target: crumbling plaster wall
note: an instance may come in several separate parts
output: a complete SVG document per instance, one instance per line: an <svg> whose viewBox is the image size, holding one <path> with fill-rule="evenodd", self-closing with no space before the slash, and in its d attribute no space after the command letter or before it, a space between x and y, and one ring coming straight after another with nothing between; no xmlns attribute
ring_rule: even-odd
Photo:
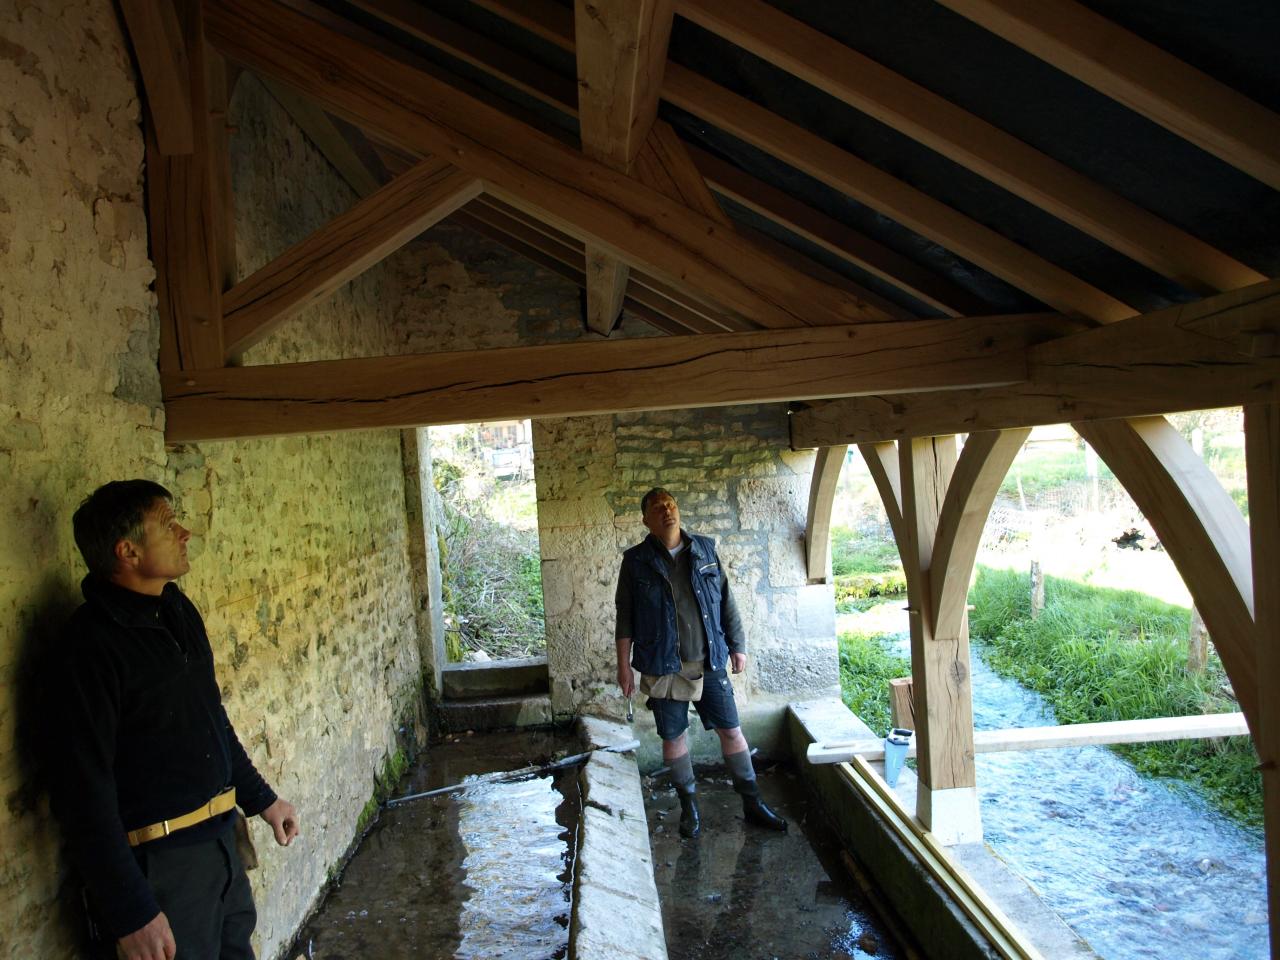
<svg viewBox="0 0 1280 960"><path fill-rule="evenodd" d="M193 531L193 571L182 584L206 615L228 711L258 766L301 811L303 835L288 851L275 848L263 823L254 825L264 866L253 874L259 906L259 955L277 956L352 838L358 818L406 720L412 736L419 703L419 650L411 599L400 438L396 431L165 447L156 360L158 333L145 219L141 111L130 55L113 5L103 0L74 0L64 4L8 4L0 12L0 277L0 483L4 484L0 554L0 596L8 615L0 619L0 900L6 904L0 955L54 959L77 956L78 917L59 857L59 837L29 765L22 761L18 728L31 687L28 663L55 642L58 626L78 601L82 566L71 537L69 517L84 494L109 477L148 476L171 486ZM251 77L245 76L231 104L241 275L352 203L353 197ZM391 351L395 282L381 269L288 324L246 357L248 363Z"/></svg>

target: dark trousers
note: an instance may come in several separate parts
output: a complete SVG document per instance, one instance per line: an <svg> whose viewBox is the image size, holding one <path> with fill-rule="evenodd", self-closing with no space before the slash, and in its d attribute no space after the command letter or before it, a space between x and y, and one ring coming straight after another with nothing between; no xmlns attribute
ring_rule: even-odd
<svg viewBox="0 0 1280 960"><path fill-rule="evenodd" d="M141 846L134 853L173 932L177 948L176 960L255 960L250 938L256 922L256 914L249 881L236 850L233 830L227 829L217 837L188 846ZM115 958L115 947L112 943L108 956Z"/></svg>

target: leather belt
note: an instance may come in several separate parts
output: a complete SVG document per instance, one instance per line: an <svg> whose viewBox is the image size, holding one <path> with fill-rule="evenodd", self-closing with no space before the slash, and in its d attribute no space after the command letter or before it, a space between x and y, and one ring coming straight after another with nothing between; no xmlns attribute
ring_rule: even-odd
<svg viewBox="0 0 1280 960"><path fill-rule="evenodd" d="M235 788L232 787L212 799L206 804L188 813L131 831L126 834L129 845L135 847L147 842L167 836L174 832L193 826L233 809L235 805Z"/></svg>

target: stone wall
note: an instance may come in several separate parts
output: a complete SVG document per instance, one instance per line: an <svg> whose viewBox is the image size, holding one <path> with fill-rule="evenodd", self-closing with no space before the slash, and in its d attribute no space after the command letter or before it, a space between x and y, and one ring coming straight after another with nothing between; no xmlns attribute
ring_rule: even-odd
<svg viewBox="0 0 1280 960"><path fill-rule="evenodd" d="M787 700L838 691L833 598L829 585L806 583L802 538L813 454L790 452L785 406L761 405L536 421L534 434L549 665L557 714L585 712L618 717L623 709L615 681L613 597L621 552L644 537L639 501L650 487L664 485L680 503L684 528L715 537L742 612L748 640L748 670L734 685L745 725L776 735ZM694 749L714 751L714 738L703 737ZM651 721L641 709L636 719L651 728Z"/></svg>
<svg viewBox="0 0 1280 960"><path fill-rule="evenodd" d="M49 958L74 957L77 919L47 804L21 755L18 726L30 687L29 661L54 642L58 626L77 602L82 566L70 535L70 513L89 490L109 477L148 476L170 485L193 536L193 571L182 584L206 615L228 712L259 768L301 810L302 836L288 851L274 847L264 823L253 824L264 866L253 875L259 906L257 946L265 959L278 955L354 836L358 819L402 733L413 739L420 702L420 658L411 587L400 435L392 431L165 447L156 363L158 334L145 222L141 112L129 54L113 5L101 0L0 9L0 245L0 483L4 484L0 555L0 597L8 614L0 620L0 783L0 899L6 903L0 955ZM349 205L354 198L255 81L241 78L232 105L238 257L242 276ZM381 268L300 316L246 355L247 363L391 352L400 339L392 323L398 301L393 270Z"/></svg>

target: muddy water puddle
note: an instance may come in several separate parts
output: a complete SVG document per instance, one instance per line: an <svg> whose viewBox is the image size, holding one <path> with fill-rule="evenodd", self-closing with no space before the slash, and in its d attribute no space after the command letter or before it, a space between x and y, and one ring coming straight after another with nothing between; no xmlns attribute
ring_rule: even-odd
<svg viewBox="0 0 1280 960"><path fill-rule="evenodd" d="M471 960L546 960L567 955L575 836L580 809L576 766L514 782L487 783L462 791L418 800L383 811L317 912L304 926L289 956L326 960L366 958L467 958ZM468 736L433 745L395 791L397 796L429 790L490 772L520 769L579 751L577 738L550 732Z"/></svg>
<svg viewBox="0 0 1280 960"><path fill-rule="evenodd" d="M803 960L861 960L872 957L892 959L903 955L857 888L840 859L840 845L817 804L794 774L780 766L758 774L764 801L791 822L789 832L779 835L743 823L741 802L721 768L698 769L698 797L703 826L699 838L685 839L678 835L679 805L665 777L644 778L644 790L656 879L671 960Z"/></svg>

